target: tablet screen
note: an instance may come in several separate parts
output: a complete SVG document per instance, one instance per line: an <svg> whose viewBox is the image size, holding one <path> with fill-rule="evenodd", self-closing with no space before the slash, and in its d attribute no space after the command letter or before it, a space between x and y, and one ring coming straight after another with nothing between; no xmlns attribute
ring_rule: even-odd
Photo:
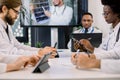
<svg viewBox="0 0 120 80"><path fill-rule="evenodd" d="M36 73L43 72L39 69L44 69L49 68L49 67L48 63L47 63L51 53L47 53L49 54L45 54L38 62L33 70L33 73ZM44 67L43 68L43 66L44 66Z"/></svg>

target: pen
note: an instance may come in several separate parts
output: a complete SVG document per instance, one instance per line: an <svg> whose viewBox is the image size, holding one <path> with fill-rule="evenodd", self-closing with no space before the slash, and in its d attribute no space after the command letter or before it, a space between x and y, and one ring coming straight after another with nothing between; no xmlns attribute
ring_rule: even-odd
<svg viewBox="0 0 120 80"><path fill-rule="evenodd" d="M57 45L57 42L55 42L54 47L55 49Z"/></svg>
<svg viewBox="0 0 120 80"><path fill-rule="evenodd" d="M87 50L86 55L87 53L89 58L90 58L90 54L92 54Z"/></svg>
<svg viewBox="0 0 120 80"><path fill-rule="evenodd" d="M78 54L80 51L80 49L78 49L76 53Z"/></svg>
<svg viewBox="0 0 120 80"><path fill-rule="evenodd" d="M78 53L79 55L80 49L77 49L75 56L76 59L77 57Z"/></svg>
<svg viewBox="0 0 120 80"><path fill-rule="evenodd" d="M57 55L54 57L56 58L60 57L59 56L58 52L56 50ZM57 42L55 42L54 47L55 49L57 45Z"/></svg>
<svg viewBox="0 0 120 80"><path fill-rule="evenodd" d="M43 11L45 11L45 8L42 6Z"/></svg>

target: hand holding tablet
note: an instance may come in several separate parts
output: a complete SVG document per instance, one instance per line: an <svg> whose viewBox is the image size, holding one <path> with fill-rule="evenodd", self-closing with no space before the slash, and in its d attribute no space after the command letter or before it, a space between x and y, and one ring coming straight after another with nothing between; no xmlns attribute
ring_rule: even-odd
<svg viewBox="0 0 120 80"><path fill-rule="evenodd" d="M35 73L41 73L48 69L50 67L48 63L48 60L51 54L52 53L47 53L49 54L46 54L39 60L34 69L32 72Z"/></svg>

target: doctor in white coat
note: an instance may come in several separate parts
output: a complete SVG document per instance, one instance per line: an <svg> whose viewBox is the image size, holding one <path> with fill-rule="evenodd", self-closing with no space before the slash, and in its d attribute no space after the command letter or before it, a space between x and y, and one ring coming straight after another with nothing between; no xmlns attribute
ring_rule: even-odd
<svg viewBox="0 0 120 80"><path fill-rule="evenodd" d="M11 27L11 25L13 25L15 20L17 19L20 9L21 5L20 7L21 3L21 0L0 0L0 52L5 54L9 54L13 55L13 54L17 55L15 54L20 55L28 55L39 54L40 57L49 52L56 51L56 49L51 47L39 48L30 47L22 44L19 42L17 40L13 35ZM54 54L52 54L52 57L56 55Z"/></svg>
<svg viewBox="0 0 120 80"><path fill-rule="evenodd" d="M91 13L87 12L85 13L83 13L81 22L82 24L82 28L74 31L73 33L101 33L101 31L95 28L95 26L94 28L92 24L94 20L93 19L93 15ZM71 38L68 44L68 48L71 49Z"/></svg>
<svg viewBox="0 0 120 80"><path fill-rule="evenodd" d="M120 68L119 70L120 66L120 5L119 7L120 3L120 0L101 0L101 1L104 6L103 8L104 14L103 14L105 19L107 23L112 23L112 27L113 29L111 31L102 43L99 48L95 48L91 45L89 41L84 39L82 40L80 40L81 45L83 45L86 50L87 48L87 50L92 52L95 54L90 54L88 57L88 54L82 53L78 55L77 55L73 53L71 58L73 65L74 63L77 67L84 68L100 68L102 71L116 73L120 73Z"/></svg>
<svg viewBox="0 0 120 80"><path fill-rule="evenodd" d="M49 25L69 25L72 19L73 15L73 9L70 7L64 4L63 0L52 0L53 6L50 7L50 11L44 10L45 15L49 17L50 18L49 23Z"/></svg>
<svg viewBox="0 0 120 80"><path fill-rule="evenodd" d="M63 25L69 25L73 17L73 9L65 4L63 0L51 0L53 5L51 6L50 7L50 11L44 9L44 12L46 16L50 18L48 24L49 25L60 25L58 26ZM58 42L58 37L57 39L58 35L58 29L56 28L51 28L51 45L54 46L52 45L56 43L54 42ZM69 35L65 34L65 38L68 38ZM64 33L64 28L63 31Z"/></svg>

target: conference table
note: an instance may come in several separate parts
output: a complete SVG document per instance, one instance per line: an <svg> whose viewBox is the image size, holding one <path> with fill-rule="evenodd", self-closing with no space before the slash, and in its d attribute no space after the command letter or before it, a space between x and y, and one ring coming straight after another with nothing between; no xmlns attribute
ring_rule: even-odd
<svg viewBox="0 0 120 80"><path fill-rule="evenodd" d="M75 79L80 80L120 80L120 74L115 74L102 72L100 69L87 69L89 70L81 69L77 69L71 62L70 58L71 54L70 50L66 49L66 50L64 49L62 49L57 52L61 55L59 56L61 57L53 59L49 59L49 62L48 62L50 66L50 68L48 68L45 72L41 73L32 73L32 72L34 68L35 67L32 67L30 66L23 69L19 71L9 72L0 74L0 80L59 80L57 79L62 80L60 79L69 80L77 80Z"/></svg>

